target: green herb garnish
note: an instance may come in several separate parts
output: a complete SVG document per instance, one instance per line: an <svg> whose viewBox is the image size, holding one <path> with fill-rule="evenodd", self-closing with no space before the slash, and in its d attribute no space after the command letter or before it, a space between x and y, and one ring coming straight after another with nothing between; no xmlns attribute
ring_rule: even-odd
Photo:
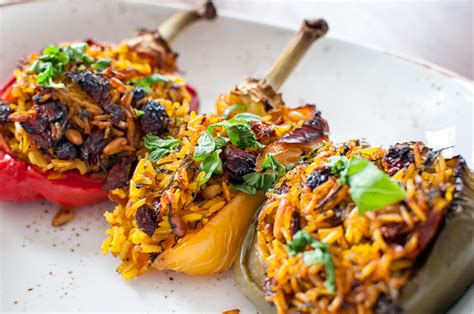
<svg viewBox="0 0 474 314"><path fill-rule="evenodd" d="M154 84L161 83L165 83L170 81L170 78L166 76L156 73L150 76L134 81L133 81L128 84L143 88L148 94L149 92L150 94L151 88Z"/></svg>
<svg viewBox="0 0 474 314"><path fill-rule="evenodd" d="M51 45L44 49L38 61L33 64L32 69L36 74L36 80L37 84L44 87L57 88L63 88L66 86L62 83L55 83L53 80L62 75L65 68L69 63L78 63L84 61L84 53L88 46L86 43L78 43L67 47L61 48L55 45Z"/></svg>
<svg viewBox="0 0 474 314"><path fill-rule="evenodd" d="M248 113L242 113L235 116L231 119L210 125L205 132L202 133L198 140L198 145L195 150L193 158L196 161L201 161L200 170L206 172L205 177L201 180L200 184L204 184L211 177L213 173L220 173L222 168L222 162L219 156L221 150L227 143L223 137L219 136L216 138L213 137L214 127L224 127L226 135L231 143L236 146L242 148L247 148L260 147L261 144L257 141L255 136L250 127L250 122L261 119L259 116ZM219 154L214 153L219 150Z"/></svg>
<svg viewBox="0 0 474 314"><path fill-rule="evenodd" d="M146 113L142 110L138 110L140 109L133 108L135 113L137 117L138 118L144 115Z"/></svg>
<svg viewBox="0 0 474 314"><path fill-rule="evenodd" d="M112 62L112 60L110 59L101 59L96 62L92 63L91 66L96 69L98 70L96 71L102 72L109 67Z"/></svg>
<svg viewBox="0 0 474 314"><path fill-rule="evenodd" d="M335 291L335 270L331 255L329 251L329 244L321 242L315 239L308 233L302 230L301 230L294 234L292 240L287 243L288 253L293 256L302 253L305 264L310 265L322 264L325 265L327 277L325 282L325 286L328 291L333 292ZM314 249L306 252L305 249L309 245Z"/></svg>
<svg viewBox="0 0 474 314"><path fill-rule="evenodd" d="M235 110L246 110L247 106L244 104L235 104L230 106L225 109L222 115L223 118L227 119L231 113Z"/></svg>
<svg viewBox="0 0 474 314"><path fill-rule="evenodd" d="M247 174L243 176L244 183L242 184L232 186L231 189L240 191L244 192L248 194L255 195L258 190L263 190L264 194L271 189L286 172L286 168L279 163L272 154L267 154L262 164L262 173L254 172Z"/></svg>
<svg viewBox="0 0 474 314"><path fill-rule="evenodd" d="M350 160L343 156L331 157L328 163L331 173L339 177L339 182L350 187L349 191L353 200L358 208L359 216L368 211L380 209L402 200L406 197L406 192L399 184L391 179L388 175L366 159L358 157L354 157Z"/></svg>
<svg viewBox="0 0 474 314"><path fill-rule="evenodd" d="M176 139L172 137L161 138L157 136L148 134L145 137L144 143L146 148L151 151L149 159L154 162L175 150L180 144L180 140Z"/></svg>

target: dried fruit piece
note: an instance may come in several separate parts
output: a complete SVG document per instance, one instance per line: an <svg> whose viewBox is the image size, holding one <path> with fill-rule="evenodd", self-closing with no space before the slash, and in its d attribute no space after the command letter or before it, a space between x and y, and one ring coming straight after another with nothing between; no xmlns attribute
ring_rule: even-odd
<svg viewBox="0 0 474 314"><path fill-rule="evenodd" d="M151 209L146 205L142 205L144 206L139 207L135 216L136 221L139 228L141 230L149 236L151 237L153 234L155 230L156 226L156 220L157 216L156 212L152 209Z"/></svg>

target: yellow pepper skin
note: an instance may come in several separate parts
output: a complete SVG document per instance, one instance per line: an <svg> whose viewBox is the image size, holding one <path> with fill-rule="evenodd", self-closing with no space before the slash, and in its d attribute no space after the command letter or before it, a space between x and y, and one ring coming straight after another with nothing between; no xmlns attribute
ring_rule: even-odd
<svg viewBox="0 0 474 314"><path fill-rule="evenodd" d="M229 269L232 265L234 261L246 230L255 211L264 200L264 195L260 192L253 196L239 191L234 198L220 211L201 229L197 232L188 234L175 246L164 251L155 261L153 266L159 270L172 270L190 275L208 275L223 272Z"/></svg>

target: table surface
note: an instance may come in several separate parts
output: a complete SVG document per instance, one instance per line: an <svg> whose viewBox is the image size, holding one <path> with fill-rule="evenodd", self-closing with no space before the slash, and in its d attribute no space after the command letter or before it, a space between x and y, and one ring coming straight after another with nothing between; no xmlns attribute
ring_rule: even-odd
<svg viewBox="0 0 474 314"><path fill-rule="evenodd" d="M296 28L304 18L324 17L329 23L331 28L330 35L336 37L352 41L375 46L395 52L420 58L446 68L470 79L474 79L473 46L473 27L474 1L468 0L359 0L214 0L218 8L221 12L246 16L269 23L275 23ZM191 6L200 0L156 0L157 3L174 4ZM15 2L22 2L17 0L0 0L0 4Z"/></svg>
<svg viewBox="0 0 474 314"><path fill-rule="evenodd" d="M305 18L323 17L329 22L331 29L329 36L332 36L376 46L406 55L417 57L436 64L469 78L474 79L473 58L473 1L460 1L454 0L436 1L428 0L406 1L402 0L394 1L374 1L334 0L329 1L307 0L282 0L278 1L258 0L215 0L217 7L223 12L228 12L255 17L268 22L274 22L295 27ZM195 0L172 0L168 2L193 4Z"/></svg>

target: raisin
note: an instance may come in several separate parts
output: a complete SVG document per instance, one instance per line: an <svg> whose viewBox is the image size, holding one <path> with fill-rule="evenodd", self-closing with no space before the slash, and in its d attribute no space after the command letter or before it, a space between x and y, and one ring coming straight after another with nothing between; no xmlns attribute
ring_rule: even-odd
<svg viewBox="0 0 474 314"><path fill-rule="evenodd" d="M410 146L394 146L390 147L388 152L384 159L388 169L388 175L392 175L399 171L400 169L408 167L412 163L414 162L414 155L411 151Z"/></svg>
<svg viewBox="0 0 474 314"><path fill-rule="evenodd" d="M109 191L113 190L117 188L122 188L127 186L132 173L131 172L134 161L134 158L123 158L117 162L108 172L104 187L105 190Z"/></svg>
<svg viewBox="0 0 474 314"><path fill-rule="evenodd" d="M298 231L300 230L300 215L298 211L297 210L293 210L291 217L289 230L291 235L293 235Z"/></svg>
<svg viewBox="0 0 474 314"><path fill-rule="evenodd" d="M96 129L90 134L84 142L81 149L82 156L82 160L89 166L96 165L99 161L102 150L108 142L104 137L103 130Z"/></svg>
<svg viewBox="0 0 474 314"><path fill-rule="evenodd" d="M9 115L14 111L10 108L10 104L5 102L0 101L0 123L7 122L9 117Z"/></svg>
<svg viewBox="0 0 474 314"><path fill-rule="evenodd" d="M147 205L142 205L144 206L139 207L136 213L135 218L138 228L151 237L153 234L155 230L156 226L156 222L157 216L154 210L150 209Z"/></svg>
<svg viewBox="0 0 474 314"><path fill-rule="evenodd" d="M310 188L313 189L319 186L327 181L331 175L329 169L325 167L321 167L323 168L317 169L309 175L306 181L306 185Z"/></svg>
<svg viewBox="0 0 474 314"><path fill-rule="evenodd" d="M137 87L133 89L133 91L132 106L136 106L136 103L141 100L146 96L146 92L145 89L138 87Z"/></svg>
<svg viewBox="0 0 474 314"><path fill-rule="evenodd" d="M26 122L22 123L22 126L28 134L32 137L34 141L40 148L45 149L53 147L62 137L67 123L67 108L62 104L58 102L48 102L36 107L36 114L28 119Z"/></svg>
<svg viewBox="0 0 474 314"><path fill-rule="evenodd" d="M104 76L100 74L96 74L89 71L85 71L76 73L71 72L67 73L67 76L80 86L82 90L86 92L94 101L101 105L105 104L109 101L111 97L110 93L111 87L109 82Z"/></svg>
<svg viewBox="0 0 474 314"><path fill-rule="evenodd" d="M54 155L60 159L66 160L70 160L74 159L78 156L78 152L76 148L73 144L66 140L64 140L57 143L54 148Z"/></svg>
<svg viewBox="0 0 474 314"><path fill-rule="evenodd" d="M124 108L119 105L114 104L112 105L104 105L103 107L105 111L111 115L113 124L116 126L119 126L119 123L126 120L126 112Z"/></svg>
<svg viewBox="0 0 474 314"><path fill-rule="evenodd" d="M256 167L256 160L255 156L231 144L226 147L223 153L223 164L224 172L229 178L232 182L237 183L242 183L243 181L242 176L251 172L254 172Z"/></svg>
<svg viewBox="0 0 474 314"><path fill-rule="evenodd" d="M142 109L144 113L140 120L141 126L144 132L149 134L159 135L167 131L168 126L170 119L165 109L162 104L155 100L151 100L145 104Z"/></svg>

